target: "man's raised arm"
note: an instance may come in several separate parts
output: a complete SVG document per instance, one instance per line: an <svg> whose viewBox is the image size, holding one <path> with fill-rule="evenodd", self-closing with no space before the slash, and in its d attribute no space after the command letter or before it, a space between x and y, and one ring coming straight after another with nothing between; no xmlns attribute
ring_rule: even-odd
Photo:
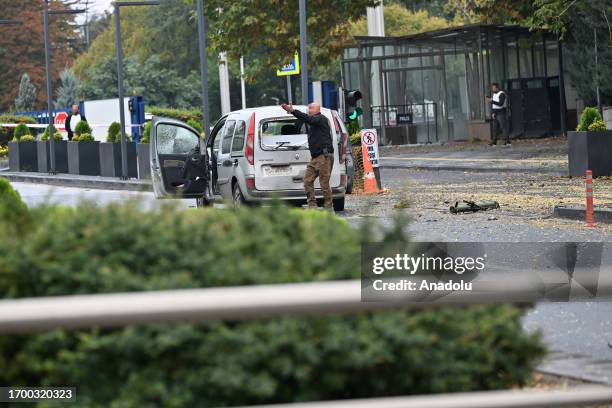
<svg viewBox="0 0 612 408"><path fill-rule="evenodd" d="M281 106L286 112L290 113L302 121L310 125L316 125L320 124L322 119L325 119L320 115L312 116L298 110L294 109L292 105L282 104Z"/></svg>

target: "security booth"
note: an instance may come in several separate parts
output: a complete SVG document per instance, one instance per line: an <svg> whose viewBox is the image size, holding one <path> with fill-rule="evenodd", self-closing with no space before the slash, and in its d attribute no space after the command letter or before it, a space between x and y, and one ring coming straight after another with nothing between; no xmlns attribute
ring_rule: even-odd
<svg viewBox="0 0 612 408"><path fill-rule="evenodd" d="M573 124L567 122L566 93L570 87L559 68L563 60L557 37L543 31L534 31L518 26L473 24L400 37L355 37L355 44L344 49L342 60L343 88L360 89L363 95L363 127L375 127L386 144L432 143L474 139L487 140L491 137L490 106L485 97L490 95L489 86L496 81L508 96L510 115L510 131L513 137L538 137L557 133Z"/></svg>

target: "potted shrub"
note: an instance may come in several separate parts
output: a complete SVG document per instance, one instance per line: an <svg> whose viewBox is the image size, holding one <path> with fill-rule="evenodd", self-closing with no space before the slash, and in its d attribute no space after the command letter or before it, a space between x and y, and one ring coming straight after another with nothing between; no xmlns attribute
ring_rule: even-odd
<svg viewBox="0 0 612 408"><path fill-rule="evenodd" d="M72 141L68 142L68 165L70 174L91 175L100 176L99 142L94 139L91 133L83 133L77 134L76 131L80 124L85 122L81 121L75 128L75 135ZM82 132L87 128L81 127L80 131Z"/></svg>
<svg viewBox="0 0 612 408"><path fill-rule="evenodd" d="M8 143L9 153L9 167L11 171L27 171L32 172L38 170L37 149L36 138L30 134L28 129L24 124L26 134L23 129L17 130L23 125L18 125L15 130L14 137L12 141Z"/></svg>
<svg viewBox="0 0 612 408"><path fill-rule="evenodd" d="M69 170L68 165L68 146L67 141L63 140L61 133L54 127L54 140L55 162L55 171L59 173L68 173ZM50 169L49 130L48 125L37 143L38 167L38 172L48 172Z"/></svg>
<svg viewBox="0 0 612 408"><path fill-rule="evenodd" d="M35 124L36 122L33 117L28 116L16 115L0 115L0 123L7 123L30 124ZM7 146L8 142L12 140L14 136L14 129L10 127L0 127L0 145Z"/></svg>
<svg viewBox="0 0 612 408"><path fill-rule="evenodd" d="M607 176L612 175L612 130L606 130L606 126L598 110L592 107L586 107L582 114L576 131L568 132L568 152L569 176L584 176L587 169L592 171L594 176Z"/></svg>
<svg viewBox="0 0 612 408"><path fill-rule="evenodd" d="M119 123L113 121L108 130L107 139L107 143L100 143L100 171L102 176L111 177L122 177L121 139L121 129ZM138 176L137 171L137 164L136 143L132 142L130 137L126 134L126 145L128 169L128 177L135 178Z"/></svg>
<svg viewBox="0 0 612 408"><path fill-rule="evenodd" d="M23 142L32 142L30 138L31 134L29 129L24 123L19 123L12 132L13 136L12 141L8 143L9 153L9 167L11 171L37 171L37 159L33 156L36 154L35 149L36 145L31 143L20 145L19 143L23 137Z"/></svg>
<svg viewBox="0 0 612 408"><path fill-rule="evenodd" d="M138 179L151 179L150 164L150 148L149 143L151 127L151 122L146 122L144 129L143 134L140 141L136 146L137 147L138 169Z"/></svg>

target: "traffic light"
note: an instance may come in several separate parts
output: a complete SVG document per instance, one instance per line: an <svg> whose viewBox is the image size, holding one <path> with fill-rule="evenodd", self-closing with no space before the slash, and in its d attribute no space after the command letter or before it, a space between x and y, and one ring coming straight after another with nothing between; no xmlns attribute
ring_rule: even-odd
<svg viewBox="0 0 612 408"><path fill-rule="evenodd" d="M357 107L357 103L362 97L362 93L358 90L344 90L344 96L346 116L346 121L348 122L357 120L359 116L363 115L363 110L359 107Z"/></svg>

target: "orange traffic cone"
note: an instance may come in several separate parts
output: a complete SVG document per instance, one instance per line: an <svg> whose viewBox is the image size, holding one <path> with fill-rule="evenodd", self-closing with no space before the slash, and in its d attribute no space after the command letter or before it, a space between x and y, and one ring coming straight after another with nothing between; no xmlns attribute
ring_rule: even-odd
<svg viewBox="0 0 612 408"><path fill-rule="evenodd" d="M377 194L383 192L378 187L372 164L371 163L366 146L362 144L362 150L364 173L364 186L363 191L367 194Z"/></svg>

